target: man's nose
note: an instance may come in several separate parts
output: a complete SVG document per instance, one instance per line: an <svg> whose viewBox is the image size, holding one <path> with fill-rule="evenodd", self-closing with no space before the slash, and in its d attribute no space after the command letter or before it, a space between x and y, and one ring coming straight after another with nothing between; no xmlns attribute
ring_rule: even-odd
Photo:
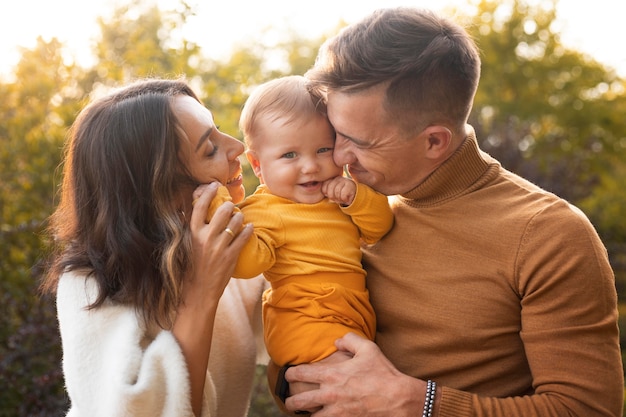
<svg viewBox="0 0 626 417"><path fill-rule="evenodd" d="M354 158L350 155L353 155L349 148L349 143L347 140L337 137L335 143L333 153L333 160L337 166L343 166L352 163Z"/></svg>

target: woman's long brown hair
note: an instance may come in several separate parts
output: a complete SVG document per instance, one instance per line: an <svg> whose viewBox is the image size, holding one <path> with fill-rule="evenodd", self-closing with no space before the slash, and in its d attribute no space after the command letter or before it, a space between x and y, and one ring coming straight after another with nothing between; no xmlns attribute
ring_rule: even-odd
<svg viewBox="0 0 626 417"><path fill-rule="evenodd" d="M50 267L42 283L42 291L55 292L61 274L67 271L84 271L95 279L99 288L98 298L88 307L97 309L106 299L134 306L147 322L166 328L171 326L172 314L180 302L183 277L187 269L191 267L191 242L177 206L181 186L191 180L179 158L181 131L172 108L173 97L183 94L199 99L183 80L143 80L93 102L82 111L71 128L66 145L60 203L51 218L49 231L54 243Z"/></svg>

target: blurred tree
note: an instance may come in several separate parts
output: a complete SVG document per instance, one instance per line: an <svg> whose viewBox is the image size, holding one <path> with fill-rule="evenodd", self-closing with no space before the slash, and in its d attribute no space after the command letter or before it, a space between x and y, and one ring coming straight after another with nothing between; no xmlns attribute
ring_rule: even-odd
<svg viewBox="0 0 626 417"><path fill-rule="evenodd" d="M60 343L56 329L54 304L51 300L37 298L38 274L36 266L45 247L41 235L47 216L52 212L54 204L54 176L60 160L66 126L73 118L80 104L77 99L80 93L73 79L81 76L80 68L63 63L61 44L55 39L45 43L40 37L34 50L25 50L15 70L15 82L0 85L0 140L0 162L3 168L0 172L0 211L1 215L0 234L0 304L4 306L0 336L0 385L4 387L0 392L1 416L7 408L20 415L32 415L34 411L56 410L65 401L61 373L58 366L60 359Z"/></svg>
<svg viewBox="0 0 626 417"><path fill-rule="evenodd" d="M196 44L185 39L182 35L182 30L188 17L196 13L184 0L179 2L176 9L167 11L159 10L155 0L132 0L128 4L118 7L108 19L98 18L101 34L94 51L97 59L97 65L93 68L91 76L93 80L106 86L123 84L138 78L154 76L173 78L184 76L190 80L197 76L199 67L203 59L200 47Z"/></svg>
<svg viewBox="0 0 626 417"><path fill-rule="evenodd" d="M619 132L624 132L626 121L618 117L607 100L624 100L624 83L616 74L579 52L566 49L554 31L556 16L554 6L557 0L552 0L550 9L528 4L519 0L495 1L484 0L476 2L477 12L470 27L481 49L483 62L482 75L472 119L483 140L483 147L493 153L508 167L539 183L546 188L571 201L579 201L593 192L599 173L609 158L626 153L626 147Z"/></svg>

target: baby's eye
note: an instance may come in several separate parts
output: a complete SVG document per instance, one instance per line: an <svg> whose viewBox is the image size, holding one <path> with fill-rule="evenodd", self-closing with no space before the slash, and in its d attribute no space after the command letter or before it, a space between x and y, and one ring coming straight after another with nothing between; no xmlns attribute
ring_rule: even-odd
<svg viewBox="0 0 626 417"><path fill-rule="evenodd" d="M288 152L282 155L281 158L284 158L291 159L296 157L296 153L292 151L293 152Z"/></svg>
<svg viewBox="0 0 626 417"><path fill-rule="evenodd" d="M325 147L318 149L317 153L321 153L332 152L333 150L333 148L331 147Z"/></svg>

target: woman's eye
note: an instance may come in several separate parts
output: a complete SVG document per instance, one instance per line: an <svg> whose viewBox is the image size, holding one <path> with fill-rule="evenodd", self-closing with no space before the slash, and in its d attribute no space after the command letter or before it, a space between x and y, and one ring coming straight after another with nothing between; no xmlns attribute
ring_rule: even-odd
<svg viewBox="0 0 626 417"><path fill-rule="evenodd" d="M215 156L218 150L218 148L217 146L213 146L207 153L207 157L211 157Z"/></svg>
<svg viewBox="0 0 626 417"><path fill-rule="evenodd" d="M296 153L294 152L287 152L280 157L285 158L291 159L296 157Z"/></svg>

